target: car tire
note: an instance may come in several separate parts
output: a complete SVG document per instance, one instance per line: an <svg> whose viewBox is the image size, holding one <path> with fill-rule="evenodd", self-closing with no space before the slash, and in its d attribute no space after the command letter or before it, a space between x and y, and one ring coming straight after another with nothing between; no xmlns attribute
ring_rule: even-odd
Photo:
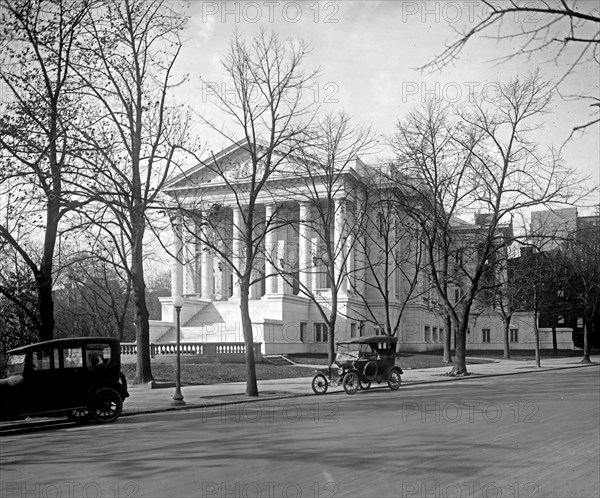
<svg viewBox="0 0 600 498"><path fill-rule="evenodd" d="M94 420L103 423L110 423L115 421L121 414L123 403L121 396L115 389L108 387L102 387L94 392L91 397L89 408L90 413Z"/></svg>
<svg viewBox="0 0 600 498"><path fill-rule="evenodd" d="M327 393L328 388L328 383L327 379L324 375L319 373L314 376L311 383L311 386L314 393L319 395Z"/></svg>
<svg viewBox="0 0 600 498"><path fill-rule="evenodd" d="M80 408L78 409L74 409L67 412L66 415L69 421L74 422L80 424L90 421L90 412L86 409Z"/></svg>
<svg viewBox="0 0 600 498"><path fill-rule="evenodd" d="M344 377L342 385L344 390L347 394L351 395L355 394L358 390L360 386L360 381L358 375L354 372L348 372Z"/></svg>
<svg viewBox="0 0 600 498"><path fill-rule="evenodd" d="M391 390L397 390L400 388L401 382L401 376L399 370L395 368L391 369L391 370L388 375L388 386L389 386Z"/></svg>
<svg viewBox="0 0 600 498"><path fill-rule="evenodd" d="M364 366L363 370L363 374L365 378L369 381L373 381L377 377L378 371L378 366L376 362L374 361L368 361Z"/></svg>

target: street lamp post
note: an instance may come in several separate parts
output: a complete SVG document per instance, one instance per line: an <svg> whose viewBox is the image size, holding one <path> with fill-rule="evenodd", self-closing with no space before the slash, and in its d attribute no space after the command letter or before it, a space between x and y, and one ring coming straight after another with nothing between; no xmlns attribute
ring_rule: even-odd
<svg viewBox="0 0 600 498"><path fill-rule="evenodd" d="M173 300L173 305L176 312L176 345L176 388L173 397L172 405L185 405L184 397L181 392L180 371L180 337L181 333L180 324L180 314L183 303L183 298L180 296L176 296Z"/></svg>

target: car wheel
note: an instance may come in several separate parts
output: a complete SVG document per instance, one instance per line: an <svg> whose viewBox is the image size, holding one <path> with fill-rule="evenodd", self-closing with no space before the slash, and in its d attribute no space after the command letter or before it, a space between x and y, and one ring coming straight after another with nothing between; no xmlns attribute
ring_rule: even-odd
<svg viewBox="0 0 600 498"><path fill-rule="evenodd" d="M95 420L102 423L107 423L114 422L121 414L123 403L120 395L115 389L108 387L103 387L94 392L91 398L90 405L90 413Z"/></svg>
<svg viewBox="0 0 600 498"><path fill-rule="evenodd" d="M87 422L90 418L90 414L89 410L80 408L78 409L74 409L66 413L68 420L77 423L83 423Z"/></svg>
<svg viewBox="0 0 600 498"><path fill-rule="evenodd" d="M378 366L376 362L374 361L368 361L365 365L363 369L363 374L365 378L369 381L373 381L377 377L378 371Z"/></svg>
<svg viewBox="0 0 600 498"><path fill-rule="evenodd" d="M371 386L371 382L369 381L362 381L361 379L360 383L360 387L362 390L366 390L370 388Z"/></svg>
<svg viewBox="0 0 600 498"><path fill-rule="evenodd" d="M397 390L400 388L401 382L401 376L398 370L396 369L392 369L389 374L388 377L388 384L391 390Z"/></svg>
<svg viewBox="0 0 600 498"><path fill-rule="evenodd" d="M326 377L322 374L317 374L313 377L311 385L312 389L315 394L326 394L328 387L328 382Z"/></svg>
<svg viewBox="0 0 600 498"><path fill-rule="evenodd" d="M344 377L342 385L345 392L350 395L354 394L358 391L360 383L358 375L354 372L348 372Z"/></svg>

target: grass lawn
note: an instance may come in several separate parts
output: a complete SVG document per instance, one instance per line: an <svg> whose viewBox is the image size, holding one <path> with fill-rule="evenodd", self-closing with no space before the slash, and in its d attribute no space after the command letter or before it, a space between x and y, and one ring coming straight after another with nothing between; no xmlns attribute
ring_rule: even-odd
<svg viewBox="0 0 600 498"><path fill-rule="evenodd" d="M245 363L181 363L181 380L183 384L191 384L202 385L229 382L241 382L246 380ZM257 380L294 378L301 377L311 377L320 365L327 365L327 354L293 354L288 356L293 362L309 366L275 365L267 363L256 363ZM451 365L442 363L442 351L423 353L400 353L397 364L406 370L424 368L447 367L451 369ZM175 381L175 363L173 358L173 363L167 361L153 362L152 369L155 380L160 381ZM478 364L490 362L502 358L502 351L474 351L466 353L473 358L467 360L467 364ZM560 350L556 356L549 350L541 350L541 358L562 357L581 357L581 350ZM532 359L536 358L533 351L511 351L511 358L515 360ZM121 368L130 382L135 377L135 364L123 364Z"/></svg>
<svg viewBox="0 0 600 498"><path fill-rule="evenodd" d="M202 363L198 364L182 363L181 368L181 383L186 384L193 384L200 385L246 381L246 367L244 363ZM257 380L279 379L303 377L311 377L314 373L315 367L310 368L281 365L273 365L265 363L256 363ZM152 364L152 372L156 381L175 381L175 364L161 362ZM123 364L121 368L130 383L135 375L135 364Z"/></svg>

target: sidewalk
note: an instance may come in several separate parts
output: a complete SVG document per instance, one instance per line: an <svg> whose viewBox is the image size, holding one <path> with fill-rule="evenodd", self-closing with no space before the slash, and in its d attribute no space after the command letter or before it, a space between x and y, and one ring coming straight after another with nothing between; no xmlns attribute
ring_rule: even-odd
<svg viewBox="0 0 600 498"><path fill-rule="evenodd" d="M150 388L146 385L129 386L130 397L125 401L123 412L124 416L140 413L149 413L183 409L189 409L240 403L263 401L273 399L291 398L312 395L311 383L312 375L308 377L258 381L259 398L250 398L245 396L245 382L204 385L183 385L181 389L186 404L182 406L172 406L174 387ZM431 383L465 381L477 378L583 367L580 356L567 358L541 358L541 368L537 368L534 360L511 359L507 360L496 360L492 363L472 364L467 367L470 375L466 377L450 377L445 375L451 370L451 366L422 369L404 370L401 390L415 386ZM600 355L591 356L592 363L586 366L598 367L600 363ZM330 387L328 393L343 393L342 386ZM375 383L372 389L381 387ZM386 383L380 384L386 388Z"/></svg>

